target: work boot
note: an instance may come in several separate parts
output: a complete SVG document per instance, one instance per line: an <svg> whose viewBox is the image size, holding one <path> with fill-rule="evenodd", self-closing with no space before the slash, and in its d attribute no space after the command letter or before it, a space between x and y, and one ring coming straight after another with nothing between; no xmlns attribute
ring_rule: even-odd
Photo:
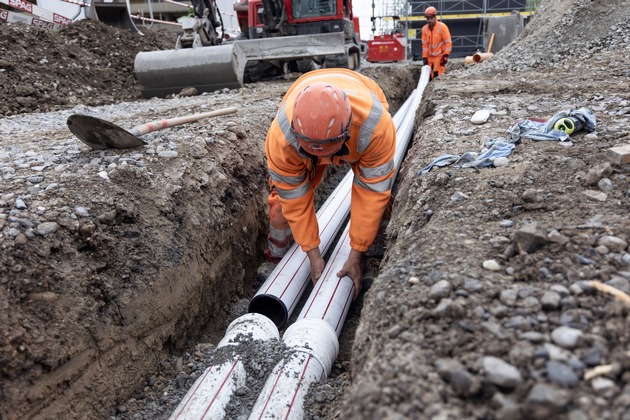
<svg viewBox="0 0 630 420"><path fill-rule="evenodd" d="M262 283L264 283L275 268L276 268L277 264L269 261L267 261L260 265L257 271L257 279Z"/></svg>
<svg viewBox="0 0 630 420"><path fill-rule="evenodd" d="M265 249L264 253L265 259L269 262L274 264L278 264L284 255L284 253L280 254L275 254L269 247Z"/></svg>

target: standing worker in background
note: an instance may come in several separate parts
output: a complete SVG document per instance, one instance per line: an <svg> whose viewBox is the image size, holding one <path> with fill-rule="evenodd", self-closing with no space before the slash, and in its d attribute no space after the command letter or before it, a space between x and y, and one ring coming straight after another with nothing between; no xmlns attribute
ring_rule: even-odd
<svg viewBox="0 0 630 420"><path fill-rule="evenodd" d="M443 74L445 70L445 66L448 61L448 57L451 53L452 49L452 44L450 32L447 25L445 23L437 21L437 12L436 8L431 6L425 10L425 16L428 23L422 27L422 50L423 64L431 66L431 79Z"/></svg>
<svg viewBox="0 0 630 420"><path fill-rule="evenodd" d="M278 262L295 240L309 258L311 279L315 285L326 265L319 249L320 239L314 204L314 191L321 180L328 164L351 165L354 175L351 200L350 240L351 252L338 277L349 276L355 285L355 299L362 288L361 256L375 240L386 206L390 199L395 170L394 161L396 138L395 128L384 93L373 80L354 71L345 69L323 69L309 72L297 79L286 93L266 137L266 152L271 192L268 198L270 218L269 244L264 254L270 262Z"/></svg>

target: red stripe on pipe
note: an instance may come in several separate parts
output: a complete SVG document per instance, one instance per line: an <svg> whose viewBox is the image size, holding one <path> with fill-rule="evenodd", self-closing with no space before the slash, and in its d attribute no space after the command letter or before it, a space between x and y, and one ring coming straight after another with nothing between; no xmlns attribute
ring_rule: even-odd
<svg viewBox="0 0 630 420"><path fill-rule="evenodd" d="M309 365L313 357L309 354L306 362L302 370L302 372L297 386L295 387L295 391L291 400L287 414L284 419L288 419L296 397L299 391L300 385L302 383Z"/></svg>
<svg viewBox="0 0 630 420"><path fill-rule="evenodd" d="M239 359L240 361L240 356L237 356L237 358L233 364L232 367L228 373L225 377L219 389L215 394L212 400L204 412L204 417L216 399L219 393L224 387L229 377L235 368L238 363Z"/></svg>
<svg viewBox="0 0 630 420"><path fill-rule="evenodd" d="M190 403L194 396L197 391L201 386L206 377L210 374L211 369L207 369L203 376L203 378L198 384L194 391L191 394L189 398L184 405L178 414L177 413L176 419L180 417L182 413L185 409L188 404ZM240 356L238 356L232 367L228 373L227 377L228 376L232 373L238 362L240 358ZM219 391L222 389L225 384L225 379L224 381ZM212 405L212 403L216 398L216 393L215 396L212 401L210 405ZM207 412L207 408L204 413Z"/></svg>
<svg viewBox="0 0 630 420"><path fill-rule="evenodd" d="M262 418L262 417L265 412L271 397L273 395L273 391L276 387L283 371L286 365L286 361L287 360L283 359L283 364L281 369L276 377L276 380L271 388L271 393L270 391L269 397L266 401L260 416L259 415L258 419Z"/></svg>

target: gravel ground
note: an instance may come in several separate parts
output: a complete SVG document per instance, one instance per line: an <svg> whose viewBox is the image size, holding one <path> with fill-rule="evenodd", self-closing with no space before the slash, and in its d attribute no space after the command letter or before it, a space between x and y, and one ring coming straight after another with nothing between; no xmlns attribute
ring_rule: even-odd
<svg viewBox="0 0 630 420"><path fill-rule="evenodd" d="M609 160L608 149L630 143L630 3L618 0L544 0L520 38L486 62L468 67L453 59L446 74L427 86L416 120L416 133L399 175L393 213L387 229L387 248L380 272L354 307L340 339L342 350L330 377L310 390L307 418L510 418L627 419L630 406L630 309L619 299L594 287L593 280L630 294L630 169ZM129 69L112 72L108 84L90 85L99 72L88 64L103 56L115 68L145 48L159 48L108 30L75 33L75 39L87 38L83 47L21 25L0 25L0 35L15 42L1 44L5 59L0 61L4 118L0 119L0 248L0 403L2 418L166 418L204 367L222 355L214 349L229 322L242 313L257 286L255 275L264 242L266 178L263 149L264 135L280 98L294 77L196 97L141 101ZM594 132L575 132L567 143L522 140L501 164L481 169L436 168L421 176L417 172L442 154L478 153L489 139L504 139L509 126L526 118L548 118L563 109L591 108L598 121ZM146 146L128 150L93 151L68 133L64 120L73 113L86 113L128 128L150 120L238 105L236 114L148 134ZM378 80L396 110L417 78L418 66L366 66L364 72ZM270 355L249 367L253 379L232 406L231 417L243 418L281 348L254 344L250 352ZM53 38L46 53L28 54L29 37ZM99 32L124 39L108 48L86 41ZM38 87L35 65L45 57L52 79ZM469 120L481 108L490 111L487 123L476 125ZM87 78L70 77L74 62Z"/></svg>

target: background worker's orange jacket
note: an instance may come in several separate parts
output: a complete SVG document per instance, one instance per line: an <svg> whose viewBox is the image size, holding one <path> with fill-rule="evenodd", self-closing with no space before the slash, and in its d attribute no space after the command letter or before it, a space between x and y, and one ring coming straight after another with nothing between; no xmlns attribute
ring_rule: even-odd
<svg viewBox="0 0 630 420"><path fill-rule="evenodd" d="M432 31L426 23L422 28L422 42L423 48L422 57L428 60L428 63L431 67L433 72L437 71L439 75L443 74L446 68L441 63L442 56L451 54L452 50L452 44L451 35L447 25L440 21L437 21Z"/></svg>
<svg viewBox="0 0 630 420"><path fill-rule="evenodd" d="M350 242L352 248L364 253L374 241L385 209L390 198L395 169L393 160L395 151L396 136L395 129L384 93L374 81L354 71L345 69L323 69L310 72L300 77L289 89L284 97L266 138L266 151L271 186L278 192L269 196L280 200L283 215L289 223L294 240L306 253L320 245L319 231L314 205L314 187L311 182L311 177L315 172L315 165L334 163L340 165L347 163L351 165L354 172L354 179L352 188ZM352 121L349 141L333 158L309 157L300 147L297 139L290 131L294 103L297 96L306 86L316 82L326 82L341 88L348 96L352 109Z"/></svg>

